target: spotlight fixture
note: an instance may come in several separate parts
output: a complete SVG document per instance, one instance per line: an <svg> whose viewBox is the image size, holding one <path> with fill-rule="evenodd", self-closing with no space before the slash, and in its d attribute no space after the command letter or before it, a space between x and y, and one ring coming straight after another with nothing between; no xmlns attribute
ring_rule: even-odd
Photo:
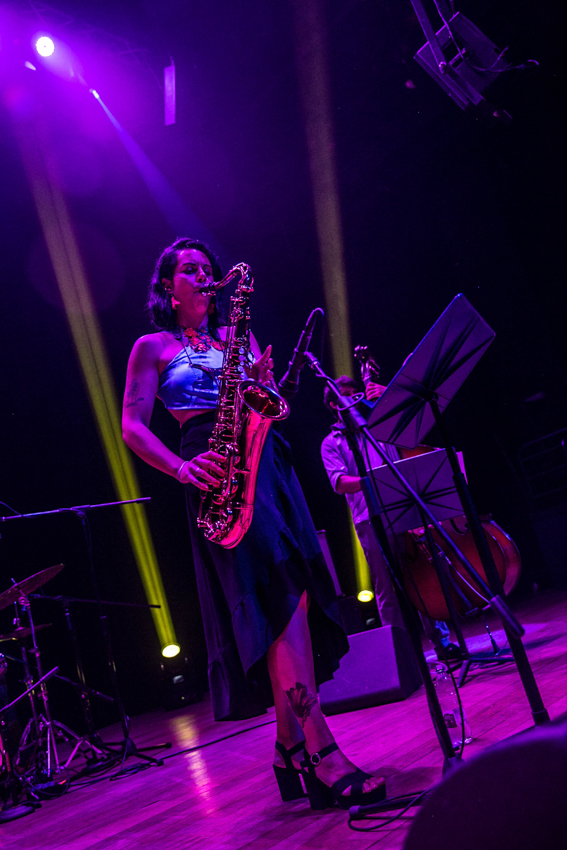
<svg viewBox="0 0 567 850"><path fill-rule="evenodd" d="M55 49L55 45L53 41L50 37L46 36L42 36L37 39L35 43L35 47L39 55L43 57L48 57L53 54Z"/></svg>
<svg viewBox="0 0 567 850"><path fill-rule="evenodd" d="M363 590L359 592L357 597L360 602L370 602L374 597L374 593L370 590Z"/></svg>
<svg viewBox="0 0 567 850"><path fill-rule="evenodd" d="M176 656L180 653L180 646L176 644L169 644L162 649L162 655L166 658L172 658Z"/></svg>
<svg viewBox="0 0 567 850"><path fill-rule="evenodd" d="M59 38L55 41L52 37L36 33L32 40L33 48L38 58L45 69L68 82L77 82L89 88L84 78L81 62L68 45Z"/></svg>

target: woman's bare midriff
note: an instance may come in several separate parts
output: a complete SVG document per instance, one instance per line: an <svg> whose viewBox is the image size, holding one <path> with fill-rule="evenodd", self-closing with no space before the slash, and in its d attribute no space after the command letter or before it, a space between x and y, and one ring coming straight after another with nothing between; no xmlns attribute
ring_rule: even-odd
<svg viewBox="0 0 567 850"><path fill-rule="evenodd" d="M176 410L170 409L169 411L177 420L181 426L190 419L200 414L205 413L211 412L211 409L187 410L182 409Z"/></svg>

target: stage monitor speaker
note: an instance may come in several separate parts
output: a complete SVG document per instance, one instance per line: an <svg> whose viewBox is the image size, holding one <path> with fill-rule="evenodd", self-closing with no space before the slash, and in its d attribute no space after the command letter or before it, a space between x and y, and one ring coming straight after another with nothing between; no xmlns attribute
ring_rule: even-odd
<svg viewBox="0 0 567 850"><path fill-rule="evenodd" d="M493 746L450 771L430 793L413 821L403 850L482 850L565 850L567 846L567 807L565 803L565 790L567 786L567 721L531 729Z"/></svg>
<svg viewBox="0 0 567 850"><path fill-rule="evenodd" d="M410 641L405 630L394 626L380 627L348 636L350 650L341 660L339 669L332 680L322 684L319 691L321 707L325 715L330 715L393 702L405 699L420 686L421 680Z"/></svg>

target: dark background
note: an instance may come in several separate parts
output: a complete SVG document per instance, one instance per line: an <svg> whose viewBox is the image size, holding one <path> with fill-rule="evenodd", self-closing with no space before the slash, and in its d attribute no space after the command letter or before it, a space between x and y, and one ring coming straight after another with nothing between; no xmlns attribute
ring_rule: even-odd
<svg viewBox="0 0 567 850"><path fill-rule="evenodd" d="M184 230L164 217L103 111L85 89L43 71L25 71L15 58L30 55L29 36L39 28L63 37L83 62L85 79L98 90L112 113L176 190L228 267L239 260L251 264L257 285L252 304L253 329L262 346L272 343L279 378L310 310L324 302L294 45L293 8L287 1L165 0L159 3L115 2L111 11L89 2L59 4L60 26L40 27L26 2L0 7L2 101L0 136L3 366L1 500L21 512L114 500L115 496L15 139L14 120L42 109L87 267L119 395L132 342L151 328L143 313L146 286L158 253ZM493 95L514 118L507 126L463 113L411 58L425 40L409 3L332 0L323 4L327 29L333 114L353 344L369 344L387 382L455 294L462 291L496 332L496 339L445 414L456 445L465 452L469 479L480 510L490 512L520 545L525 565L520 593L553 583L530 518L542 507L528 498L517 458L521 445L565 426L564 191L561 123L563 62L559 6L548 1L459 3L458 8L517 63L540 62L502 76ZM142 493L153 497L147 512L177 634L198 678L205 670L204 649L180 485L135 459ZM330 423L316 377L305 372L285 429L317 528L326 527L344 591L356 591L344 500L331 492L318 451ZM80 521L68 515L3 524L0 545L0 588L60 561L67 566L44 591L92 596ZM159 705L159 644L148 612L112 610L110 624L127 708L134 713ZM118 508L90 513L95 565L104 598L144 603L143 591ZM42 634L43 664L74 674L62 613L54 603L38 601L34 607L37 621L55 624ZM102 645L93 610L76 607L88 683L108 692ZM164 127L162 74L173 56L177 75L177 124ZM54 714L77 725L76 698L68 685L53 683ZM152 424L170 446L177 446L177 425L158 402ZM11 630L11 608L0 613L0 632ZM123 38L136 48L134 55L120 56ZM97 708L97 722L114 720L112 712ZM322 363L332 369L328 347Z"/></svg>

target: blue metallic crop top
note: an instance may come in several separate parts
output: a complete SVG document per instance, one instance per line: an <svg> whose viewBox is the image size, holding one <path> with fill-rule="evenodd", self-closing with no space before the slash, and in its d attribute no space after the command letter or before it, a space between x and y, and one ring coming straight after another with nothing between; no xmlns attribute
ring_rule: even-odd
<svg viewBox="0 0 567 850"><path fill-rule="evenodd" d="M206 410L216 408L219 390L219 379L222 369L223 351L211 346L207 351L197 351L188 346L176 354L163 370L160 376L157 396L164 404L167 409L185 409Z"/></svg>

